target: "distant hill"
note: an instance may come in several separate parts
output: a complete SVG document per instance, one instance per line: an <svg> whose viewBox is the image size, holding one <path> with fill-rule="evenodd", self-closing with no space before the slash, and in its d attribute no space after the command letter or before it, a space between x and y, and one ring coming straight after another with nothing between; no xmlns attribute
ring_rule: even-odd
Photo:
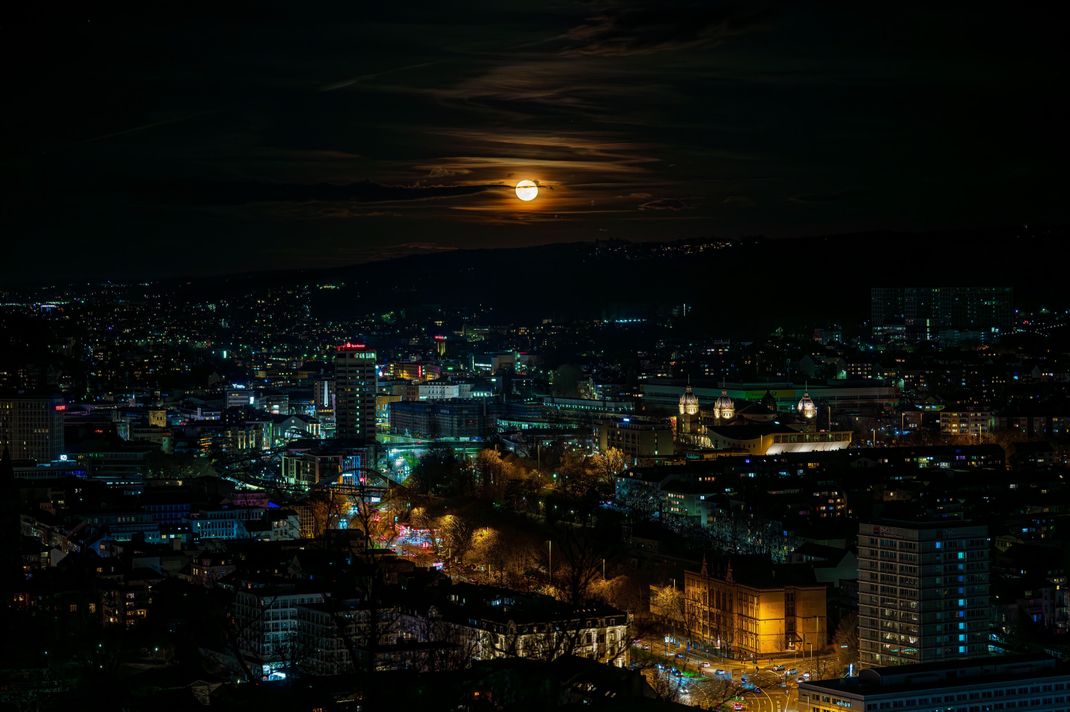
<svg viewBox="0 0 1070 712"><path fill-rule="evenodd" d="M341 316L434 304L460 307L490 304L503 318L648 318L669 313L673 307L686 302L709 327L735 331L751 327L835 319L858 320L868 315L868 292L872 286L939 285L994 285L1015 287L1016 302L1028 304L1067 302L1067 292L1063 287L1067 229L1028 230L1023 228L920 233L875 232L796 238L696 239L672 242L600 242L557 244L513 249L456 250L330 269L261 273L196 280L198 291L242 289L303 283L339 285L340 289L313 292L316 312Z"/></svg>

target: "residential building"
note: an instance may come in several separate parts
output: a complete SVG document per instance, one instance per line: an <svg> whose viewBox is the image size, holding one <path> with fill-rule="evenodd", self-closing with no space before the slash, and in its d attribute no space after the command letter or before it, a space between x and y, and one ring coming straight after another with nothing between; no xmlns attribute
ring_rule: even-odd
<svg viewBox="0 0 1070 712"><path fill-rule="evenodd" d="M953 521L925 522L889 521L881 524L861 523L858 536L859 584L859 634L860 664L869 667L973 657L986 654L991 617L989 596L990 578L990 557L988 532L985 526Z"/></svg>

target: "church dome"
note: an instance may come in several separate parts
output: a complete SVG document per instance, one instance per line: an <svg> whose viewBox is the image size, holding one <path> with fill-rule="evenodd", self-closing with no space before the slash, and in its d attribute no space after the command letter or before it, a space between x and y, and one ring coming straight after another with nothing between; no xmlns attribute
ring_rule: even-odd
<svg viewBox="0 0 1070 712"><path fill-rule="evenodd" d="M679 400L679 413L682 415L697 415L699 412L699 402L690 385L688 385Z"/></svg>
<svg viewBox="0 0 1070 712"><path fill-rule="evenodd" d="M735 414L735 408L733 400L728 395L726 389L722 389L721 395L714 401L714 417L724 420L729 420L733 418Z"/></svg>
<svg viewBox="0 0 1070 712"><path fill-rule="evenodd" d="M806 391L803 396L797 404L797 411L804 419L812 419L816 416L817 408L815 404Z"/></svg>

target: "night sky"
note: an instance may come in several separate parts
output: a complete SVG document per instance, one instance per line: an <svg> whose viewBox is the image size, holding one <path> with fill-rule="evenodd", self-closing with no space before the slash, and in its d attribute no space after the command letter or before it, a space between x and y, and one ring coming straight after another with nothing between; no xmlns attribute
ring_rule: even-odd
<svg viewBox="0 0 1070 712"><path fill-rule="evenodd" d="M1 277L6 281L112 277L124 279L345 264L426 251L616 238L637 240L750 235L792 236L881 228L904 230L1067 222L1066 20L1015 4L904 3L532 2L354 2L329 11L320 3L230 3L226 16L186 2L99 12L91 9L5 21L0 29L5 75L0 137L3 188ZM540 197L528 205L517 200L510 186L523 177L539 181Z"/></svg>

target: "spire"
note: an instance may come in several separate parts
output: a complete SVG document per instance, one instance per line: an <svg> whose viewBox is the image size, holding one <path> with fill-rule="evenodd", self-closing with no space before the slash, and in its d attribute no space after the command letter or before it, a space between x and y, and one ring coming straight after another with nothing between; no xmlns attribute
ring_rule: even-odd
<svg viewBox="0 0 1070 712"><path fill-rule="evenodd" d="M725 583L733 583L733 575L731 559L729 559L726 570L725 577Z"/></svg>
<svg viewBox="0 0 1070 712"><path fill-rule="evenodd" d="M707 559L705 553L703 555L700 573L704 578L708 578L709 574L708 569Z"/></svg>

